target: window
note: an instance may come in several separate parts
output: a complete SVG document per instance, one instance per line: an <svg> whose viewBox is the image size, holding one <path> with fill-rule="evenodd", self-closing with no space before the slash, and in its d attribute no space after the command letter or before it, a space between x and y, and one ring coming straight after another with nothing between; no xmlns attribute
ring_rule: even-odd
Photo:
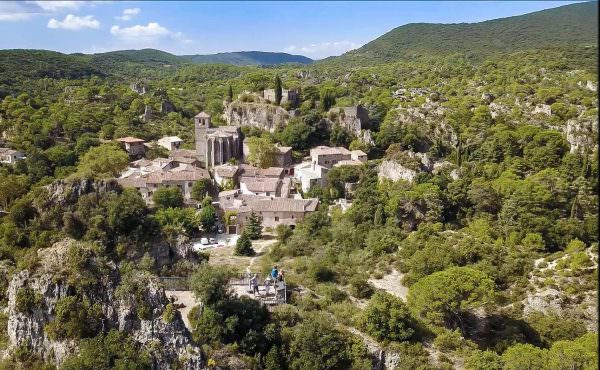
<svg viewBox="0 0 600 370"><path fill-rule="evenodd" d="M277 222L279 221L279 217L276 216L275 219L276 223Z"/></svg>
<svg viewBox="0 0 600 370"><path fill-rule="evenodd" d="M266 196L270 196L270 192L266 192Z"/></svg>

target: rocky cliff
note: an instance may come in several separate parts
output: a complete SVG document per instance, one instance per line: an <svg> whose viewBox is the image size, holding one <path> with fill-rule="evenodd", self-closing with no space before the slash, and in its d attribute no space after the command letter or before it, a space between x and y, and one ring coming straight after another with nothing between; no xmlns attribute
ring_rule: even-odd
<svg viewBox="0 0 600 370"><path fill-rule="evenodd" d="M286 110L281 107L261 102L249 102L235 101L225 105L223 117L228 125L243 126L250 126L273 132L279 127L284 127L290 118L290 114Z"/></svg>
<svg viewBox="0 0 600 370"><path fill-rule="evenodd" d="M23 270L13 276L8 289L8 334L10 341L8 354L25 347L48 362L52 362L58 366L70 355L77 352L77 342L74 338L58 340L48 333L48 325L56 319L57 303L66 297L76 297L82 300L87 300L100 307L100 324L97 328L98 332L105 332L111 329L127 332L139 347L150 351L155 369L170 369L177 364L183 369L198 369L202 367L203 361L200 349L192 343L190 334L185 327L180 315L176 310L173 319L166 322L162 315L168 302L163 289L154 277L146 273L139 273L132 279L137 282L135 294L118 292L125 289L120 275L113 262L102 263L100 259L86 261L97 267L101 263L103 273L98 275L96 280L83 288L78 284L83 280L68 266L74 250L85 250L85 246L71 240L67 240L56 244L51 248L39 250L40 267L34 271ZM23 308L23 291L30 291L30 297L35 297L30 305ZM141 316L140 304L147 308ZM89 278L86 271L78 272Z"/></svg>

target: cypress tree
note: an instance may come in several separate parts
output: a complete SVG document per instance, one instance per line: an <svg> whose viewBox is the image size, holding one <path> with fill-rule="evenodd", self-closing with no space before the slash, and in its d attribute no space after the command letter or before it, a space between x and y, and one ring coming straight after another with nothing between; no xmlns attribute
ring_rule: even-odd
<svg viewBox="0 0 600 370"><path fill-rule="evenodd" d="M245 229L247 232L250 239L253 240L259 239L262 235L262 224L260 220L257 215L253 212L252 212L248 218L247 223Z"/></svg>
<svg viewBox="0 0 600 370"><path fill-rule="evenodd" d="M235 255L242 256L254 256L255 252L252 246L251 240L248 234L247 230L244 230L241 235L238 239L236 243L235 252L234 250Z"/></svg>
<svg viewBox="0 0 600 370"><path fill-rule="evenodd" d="M230 103L231 103L233 99L233 95L232 86L230 85L228 86L227 97L227 102Z"/></svg>
<svg viewBox="0 0 600 370"><path fill-rule="evenodd" d="M279 105L282 99L282 83L280 77L277 75L275 78L275 102L278 106Z"/></svg>

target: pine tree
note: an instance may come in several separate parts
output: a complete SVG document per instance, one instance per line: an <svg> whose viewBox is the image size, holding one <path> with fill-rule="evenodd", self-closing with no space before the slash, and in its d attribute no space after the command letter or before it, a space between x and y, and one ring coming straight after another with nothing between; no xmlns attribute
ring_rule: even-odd
<svg viewBox="0 0 600 370"><path fill-rule="evenodd" d="M380 226L384 224L385 222L385 217L384 210L382 205L379 205L376 210L374 218L374 221L375 225Z"/></svg>
<svg viewBox="0 0 600 370"><path fill-rule="evenodd" d="M278 106L281 102L282 98L282 83L280 77L277 75L275 78L275 102Z"/></svg>
<svg viewBox="0 0 600 370"><path fill-rule="evenodd" d="M249 217L248 216L247 223L245 229L247 232L250 239L255 240L261 238L262 234L262 224L258 216L253 212L252 212Z"/></svg>
<svg viewBox="0 0 600 370"><path fill-rule="evenodd" d="M254 256L255 252L252 246L251 240L248 234L247 230L244 230L241 235L238 239L236 243L235 252L234 250L235 255L242 256Z"/></svg>
<svg viewBox="0 0 600 370"><path fill-rule="evenodd" d="M228 86L227 97L227 102L230 103L233 101L233 93L232 86L230 85Z"/></svg>

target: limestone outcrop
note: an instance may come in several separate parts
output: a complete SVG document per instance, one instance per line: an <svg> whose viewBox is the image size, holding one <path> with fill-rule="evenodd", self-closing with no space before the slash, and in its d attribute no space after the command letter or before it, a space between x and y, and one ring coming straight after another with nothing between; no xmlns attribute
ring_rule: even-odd
<svg viewBox="0 0 600 370"><path fill-rule="evenodd" d="M142 282L135 298L130 294L119 294L117 288L121 281L121 277L113 262L107 262L104 267L108 272L100 276L96 282L86 289L78 289L64 274L56 273L66 262L70 244L77 242L68 240L56 244L51 248L40 250L41 267L35 271L22 270L13 276L8 287L8 306L6 310L8 317L8 335L10 342L8 354L19 348L26 347L33 353L58 366L69 356L77 352L77 341L52 339L45 327L55 319L57 303L63 298L73 296L87 299L101 308L101 330L105 332L111 329L127 332L140 348L149 349L156 369L169 369L179 363L183 369L201 369L204 362L199 348L193 344L190 334L184 324L178 311L170 322L165 321L162 316L168 301L163 289L155 278L148 274L136 276L135 279ZM24 313L17 302L20 290L29 289L37 299ZM141 319L137 312L139 302L143 302L150 312Z"/></svg>
<svg viewBox="0 0 600 370"><path fill-rule="evenodd" d="M227 124L233 126L250 126L273 132L279 127L285 127L290 119L290 115L286 110L281 107L261 102L249 102L235 101L225 105L223 117Z"/></svg>

